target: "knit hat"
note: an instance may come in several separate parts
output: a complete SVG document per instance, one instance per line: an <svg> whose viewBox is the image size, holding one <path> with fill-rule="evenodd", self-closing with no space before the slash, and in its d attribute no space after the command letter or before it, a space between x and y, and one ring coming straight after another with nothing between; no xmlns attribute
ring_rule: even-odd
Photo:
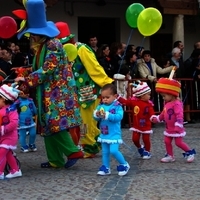
<svg viewBox="0 0 200 200"><path fill-rule="evenodd" d="M137 81L138 83L139 84L133 83L132 85L134 86L132 90L133 90L133 95L137 97L139 97L150 92L151 92L151 90L149 86L148 86L146 82Z"/></svg>
<svg viewBox="0 0 200 200"><path fill-rule="evenodd" d="M19 92L16 88L8 86L8 85L5 84L1 86L0 89L0 96L7 100L14 101L18 98L18 94Z"/></svg>
<svg viewBox="0 0 200 200"><path fill-rule="evenodd" d="M173 95L177 97L178 97L181 90L181 83L176 80L167 78L160 78L156 84L156 92L161 93L165 93Z"/></svg>
<svg viewBox="0 0 200 200"><path fill-rule="evenodd" d="M169 78L160 78L156 84L156 92L161 93L165 93L173 95L177 97L178 97L181 90L181 83L176 80L173 79L174 74L177 68L175 67L174 66L170 74Z"/></svg>

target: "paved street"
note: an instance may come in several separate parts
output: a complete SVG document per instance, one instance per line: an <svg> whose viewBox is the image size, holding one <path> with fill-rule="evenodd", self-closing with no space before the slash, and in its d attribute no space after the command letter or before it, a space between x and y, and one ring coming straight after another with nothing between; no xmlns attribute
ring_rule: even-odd
<svg viewBox="0 0 200 200"><path fill-rule="evenodd" d="M78 161L76 165L69 169L40 169L40 163L46 161L46 157L44 149L43 140L39 135L37 138L37 143L38 151L31 153L21 153L17 150L17 155L21 162L23 175L21 178L1 180L0 183L1 192L0 199L3 200L48 200L52 199L61 200L200 200L200 160L197 153L195 162L190 164L186 163L182 156L182 151L176 147L174 148L176 161L174 163L160 164L160 159L165 153L162 133L164 129L164 125L156 125L152 139L152 158L149 160L141 160L136 150L131 141L131 134L128 129L123 129L123 135L126 145L122 145L121 149L129 163L131 168L127 176L119 177L116 170L116 161L112 158L112 174L108 176L100 177L96 175L98 169L101 165L101 157L100 153L95 159L83 159ZM200 123L186 125L187 134L185 140L191 147L196 149L198 154L200 151Z"/></svg>

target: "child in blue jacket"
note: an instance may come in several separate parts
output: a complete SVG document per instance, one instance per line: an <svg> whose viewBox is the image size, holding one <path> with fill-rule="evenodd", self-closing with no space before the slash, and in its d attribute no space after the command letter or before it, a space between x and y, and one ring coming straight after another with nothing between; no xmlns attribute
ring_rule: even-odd
<svg viewBox="0 0 200 200"><path fill-rule="evenodd" d="M25 89L27 89L28 88L23 88L23 92L19 95L19 97L15 102L15 104L17 108L19 116L19 125L18 129L19 135L19 139L21 147L21 151L25 153L26 152L33 151L37 151L36 144L35 146L36 134L36 123L35 123L33 118L37 115L37 110L35 105L33 99L29 98L28 92L30 91ZM29 133L29 140L28 145L26 141L27 136L27 133ZM19 88L20 90L22 89L20 88Z"/></svg>
<svg viewBox="0 0 200 200"><path fill-rule="evenodd" d="M102 145L102 163L103 165L99 168L98 175L108 175L111 173L110 168L110 155L113 155L118 162L119 162L119 166L117 166L118 175L123 176L127 174L130 167L128 163L125 159L121 152L119 150L119 146L123 143L121 131L121 121L123 117L123 110L121 105L117 100L117 91L116 87L112 84L106 84L101 90L102 103L99 104L94 112L94 117L99 123L100 130L101 132L99 138L98 136L98 140Z"/></svg>

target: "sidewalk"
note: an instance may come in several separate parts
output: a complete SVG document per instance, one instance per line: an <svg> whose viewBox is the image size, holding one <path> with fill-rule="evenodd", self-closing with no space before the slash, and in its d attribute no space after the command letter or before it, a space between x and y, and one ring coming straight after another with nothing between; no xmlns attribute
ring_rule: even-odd
<svg viewBox="0 0 200 200"><path fill-rule="evenodd" d="M131 132L127 129L123 129L123 137L126 145L122 145L122 151L131 167L127 176L119 177L116 169L117 163L113 158L111 167L112 175L101 177L96 175L98 169L101 165L101 154L92 159L82 159L78 161L76 165L69 169L44 169L40 168L40 163L47 161L44 148L43 137L37 136L37 143L38 151L30 153L22 153L16 150L18 157L21 162L23 175L21 178L1 180L0 183L1 191L0 200L75 200L200 200L200 162L198 154L200 151L200 124L185 125L187 133L185 140L192 148L195 148L197 153L195 162L190 164L186 163L182 156L182 151L176 147L174 148L176 161L174 163L160 164L160 158L164 157L165 151L162 133L164 129L164 125L156 125L152 139L152 158L149 160L143 160L139 157L137 152L131 141Z"/></svg>

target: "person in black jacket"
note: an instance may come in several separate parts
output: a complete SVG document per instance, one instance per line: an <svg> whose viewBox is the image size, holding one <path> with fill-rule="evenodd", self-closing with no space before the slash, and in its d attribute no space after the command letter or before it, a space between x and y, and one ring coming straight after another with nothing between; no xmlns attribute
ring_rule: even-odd
<svg viewBox="0 0 200 200"><path fill-rule="evenodd" d="M132 79L136 78L140 78L140 77L137 64L137 59L136 52L131 51L133 52L128 52L126 56L126 65L129 66L130 71L130 75Z"/></svg>
<svg viewBox="0 0 200 200"><path fill-rule="evenodd" d="M114 72L114 68L110 61L111 60L109 56L110 50L108 45L106 44L104 44L97 50L96 55L97 59L99 63L104 69L105 73L111 78L113 78Z"/></svg>

